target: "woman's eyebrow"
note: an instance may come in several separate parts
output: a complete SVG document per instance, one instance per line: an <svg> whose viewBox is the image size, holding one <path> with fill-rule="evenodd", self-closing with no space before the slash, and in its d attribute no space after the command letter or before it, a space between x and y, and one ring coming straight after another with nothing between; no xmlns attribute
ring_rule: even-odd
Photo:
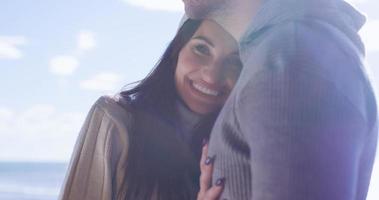
<svg viewBox="0 0 379 200"><path fill-rule="evenodd" d="M210 41L207 37L201 36L197 36L192 39L204 40L202 41L204 41L213 47L215 47L215 44L214 46L213 42Z"/></svg>

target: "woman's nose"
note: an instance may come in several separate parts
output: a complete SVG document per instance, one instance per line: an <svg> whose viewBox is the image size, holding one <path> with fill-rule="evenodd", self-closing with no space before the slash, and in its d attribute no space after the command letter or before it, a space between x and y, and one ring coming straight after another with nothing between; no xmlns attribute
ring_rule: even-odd
<svg viewBox="0 0 379 200"><path fill-rule="evenodd" d="M206 82L211 84L215 84L221 82L223 79L223 74L222 67L218 64L212 64L210 65L204 66L201 71L202 77L202 79Z"/></svg>

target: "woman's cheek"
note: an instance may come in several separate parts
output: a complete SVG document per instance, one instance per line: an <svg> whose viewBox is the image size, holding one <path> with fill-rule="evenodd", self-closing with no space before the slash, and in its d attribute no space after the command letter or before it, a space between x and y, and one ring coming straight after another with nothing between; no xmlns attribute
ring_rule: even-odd
<svg viewBox="0 0 379 200"><path fill-rule="evenodd" d="M196 53L195 50L191 50L188 52L188 56L193 65L197 67L205 66L210 60L211 58L211 56L205 55L201 55Z"/></svg>

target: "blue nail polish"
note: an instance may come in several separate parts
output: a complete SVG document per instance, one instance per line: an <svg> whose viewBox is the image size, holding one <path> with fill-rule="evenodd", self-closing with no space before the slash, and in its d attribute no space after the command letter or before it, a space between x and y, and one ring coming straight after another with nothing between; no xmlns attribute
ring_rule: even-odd
<svg viewBox="0 0 379 200"><path fill-rule="evenodd" d="M224 186L225 182L225 178L219 178L216 182L216 186Z"/></svg>
<svg viewBox="0 0 379 200"><path fill-rule="evenodd" d="M212 164L214 160L214 158L208 156L206 160L205 159L205 164L208 165Z"/></svg>

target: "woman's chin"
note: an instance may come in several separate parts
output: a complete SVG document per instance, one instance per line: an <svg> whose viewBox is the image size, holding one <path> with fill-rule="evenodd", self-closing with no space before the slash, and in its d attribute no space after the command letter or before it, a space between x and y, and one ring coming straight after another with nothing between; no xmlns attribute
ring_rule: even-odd
<svg viewBox="0 0 379 200"><path fill-rule="evenodd" d="M188 106L191 111L200 115L208 115L215 112L218 108L216 106L204 105L190 105Z"/></svg>

